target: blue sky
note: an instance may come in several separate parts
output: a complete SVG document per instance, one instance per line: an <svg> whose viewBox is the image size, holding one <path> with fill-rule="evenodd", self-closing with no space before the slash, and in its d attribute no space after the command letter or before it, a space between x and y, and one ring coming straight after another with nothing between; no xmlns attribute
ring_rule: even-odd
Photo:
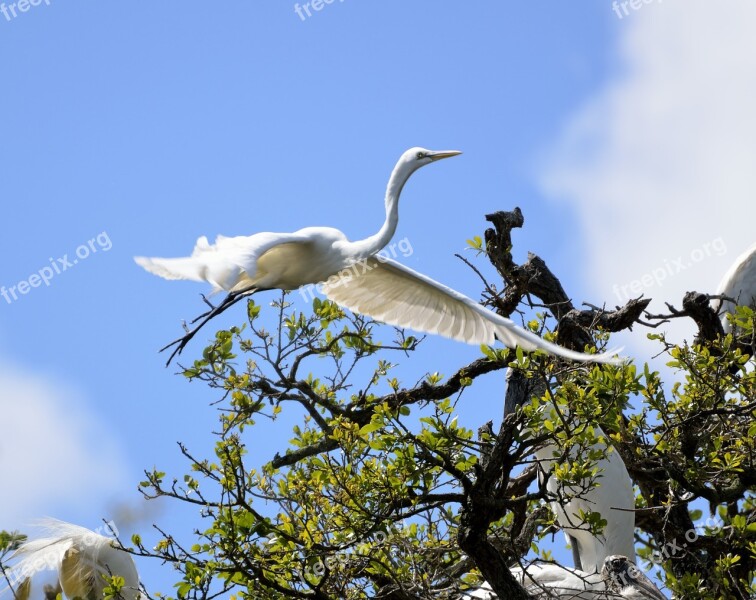
<svg viewBox="0 0 756 600"><path fill-rule="evenodd" d="M95 528L103 517L121 519L125 533L146 530L151 522L192 524L193 515L165 515L169 507L144 507L136 490L143 469L156 465L183 474L176 440L208 452L215 420L210 391L187 383L155 351L180 333L180 322L203 311L199 296L207 287L152 277L133 264L133 255L177 256L189 253L198 235L238 235L322 225L340 228L353 240L375 233L383 220L383 189L394 162L408 146L463 150L463 156L428 167L414 176L403 193L397 239L408 239L413 252L401 261L476 298L481 290L477 278L454 256L472 235L483 235L486 212L522 206L527 224L514 240L517 260L533 250L548 262L577 302L618 304L628 289L678 303L685 289L712 291L729 264L753 241L756 61L750 29L754 8L745 0L714 7L703 2L649 2L619 18L609 2L530 3L337 0L302 20L291 2L143 3L45 0L23 12L0 14L0 120L1 286L16 287L16 299L0 297L0 482L0 529L22 528L33 517L51 515ZM414 372L451 371L478 356L476 348L429 339ZM501 414L502 381L489 377L465 406L471 427ZM649 355L641 330L621 340L635 357ZM148 587L169 581L156 565L139 563ZM54 270L48 285L18 286L43 270ZM201 350L210 328L183 354L187 362ZM241 322L240 310L219 319L218 326ZM283 445L285 430L260 443Z"/></svg>

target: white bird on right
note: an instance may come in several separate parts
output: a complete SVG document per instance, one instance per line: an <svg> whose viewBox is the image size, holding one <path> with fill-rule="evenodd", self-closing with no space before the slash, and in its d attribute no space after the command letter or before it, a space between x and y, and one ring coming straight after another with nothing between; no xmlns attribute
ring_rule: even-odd
<svg viewBox="0 0 756 600"><path fill-rule="evenodd" d="M724 276L718 287L717 295L727 296L736 300L738 305L745 305L754 306L756 302L756 242L751 247L738 257ZM716 299L712 303L713 308L719 312L721 308L726 308L721 318L725 334L731 333L732 327L725 315L733 310L732 302Z"/></svg>

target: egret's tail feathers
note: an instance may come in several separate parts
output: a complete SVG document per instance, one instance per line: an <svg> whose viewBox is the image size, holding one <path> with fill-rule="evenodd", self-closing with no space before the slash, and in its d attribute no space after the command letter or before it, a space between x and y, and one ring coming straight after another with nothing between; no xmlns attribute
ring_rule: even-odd
<svg viewBox="0 0 756 600"><path fill-rule="evenodd" d="M204 268L203 264L196 257L174 258L160 258L134 257L135 262L149 272L160 277L170 280L177 280L206 281L203 276Z"/></svg>

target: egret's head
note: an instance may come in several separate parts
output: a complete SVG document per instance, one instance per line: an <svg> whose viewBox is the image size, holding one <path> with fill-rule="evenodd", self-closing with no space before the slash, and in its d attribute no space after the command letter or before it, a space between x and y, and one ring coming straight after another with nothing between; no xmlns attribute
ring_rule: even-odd
<svg viewBox="0 0 756 600"><path fill-rule="evenodd" d="M442 159L452 157L462 153L456 150L446 151L434 151L419 147L413 147L406 151L401 157L397 165L397 169L399 169L408 175L423 166Z"/></svg>
<svg viewBox="0 0 756 600"><path fill-rule="evenodd" d="M410 176L418 169L423 166L439 160L461 154L459 151L434 151L419 147L413 147L403 153L393 170L387 187L386 200L387 203L395 201L399 197L404 185Z"/></svg>

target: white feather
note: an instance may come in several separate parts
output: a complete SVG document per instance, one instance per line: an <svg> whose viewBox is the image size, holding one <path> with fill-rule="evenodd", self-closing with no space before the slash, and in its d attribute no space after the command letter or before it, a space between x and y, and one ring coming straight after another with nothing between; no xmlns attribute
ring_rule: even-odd
<svg viewBox="0 0 756 600"><path fill-rule="evenodd" d="M260 233L251 236L230 238L219 236L212 246L205 237L199 238L191 256L180 258L135 258L137 263L150 272L167 279L184 279L209 282L215 290L240 291L263 289L293 290L305 285L326 282L325 293L334 301L357 312L391 324L424 332L434 333L472 344L492 344L496 338L509 347L519 345L528 350L539 348L572 360L602 362L616 362L616 354L588 355L568 350L542 340L536 335L517 326L511 321L483 308L465 296L393 261L375 258L391 239L398 224L398 200L405 183L417 169L438 160L459 154L456 150L436 152L413 147L401 156L390 177L385 196L386 219L377 234L353 243L339 230L323 227L310 227L291 233Z"/></svg>
<svg viewBox="0 0 756 600"><path fill-rule="evenodd" d="M635 558L634 537L635 515L635 499L632 481L622 459L614 448L598 441L590 449L606 454L595 463L598 470L597 486L587 487L590 482L586 481L575 487L565 485L560 492L557 480L552 475L547 481L547 490L563 500L562 504L556 500L551 503L559 524L565 534L571 536L577 544L577 549L583 570L592 573L600 572L607 557L613 555L624 555L634 562ZM545 472L549 474L561 452L555 445L548 445L538 449L535 454ZM601 535L595 537L580 516L581 511L586 514L590 512L599 513L607 522ZM596 436L606 439L602 429L597 426L593 429Z"/></svg>
<svg viewBox="0 0 756 600"><path fill-rule="evenodd" d="M717 294L727 296L736 300L739 305L746 305L753 306L756 301L756 242L751 247L738 257L724 276L718 287ZM732 311L733 307L732 303L727 301L713 300L712 305L718 312L724 303L725 312L722 316L722 323L726 334L731 332L731 327L726 317L726 313Z"/></svg>
<svg viewBox="0 0 756 600"><path fill-rule="evenodd" d="M487 309L471 299L391 259L370 257L360 268L348 272L349 276L334 277L323 285L323 293L334 302L349 309L395 326L411 328L417 331L439 335L475 345L493 345L497 339L509 348L519 346L526 350L542 349L552 354L572 360L615 363L618 359L615 353L588 355L570 350L544 340L537 335L518 326L514 322Z"/></svg>
<svg viewBox="0 0 756 600"><path fill-rule="evenodd" d="M70 599L77 597L86 598L92 594L100 598L106 583L102 576L121 576L125 582L122 594L126 600L137 600L141 597L138 574L131 555L113 545L113 539L76 525L51 518L41 519L37 524L44 533L43 537L32 539L22 544L14 553L12 558L18 560L13 565L11 571L14 580L20 581L40 571L51 569L57 570L61 586L65 595Z"/></svg>
<svg viewBox="0 0 756 600"><path fill-rule="evenodd" d="M606 588L602 575L595 573L591 574L549 563L534 563L524 569L512 568L512 573L521 585L532 595L540 600L553 599L588 600L607 599ZM464 595L463 598L486 600L497 600L497 596L493 592L487 583L477 590Z"/></svg>

